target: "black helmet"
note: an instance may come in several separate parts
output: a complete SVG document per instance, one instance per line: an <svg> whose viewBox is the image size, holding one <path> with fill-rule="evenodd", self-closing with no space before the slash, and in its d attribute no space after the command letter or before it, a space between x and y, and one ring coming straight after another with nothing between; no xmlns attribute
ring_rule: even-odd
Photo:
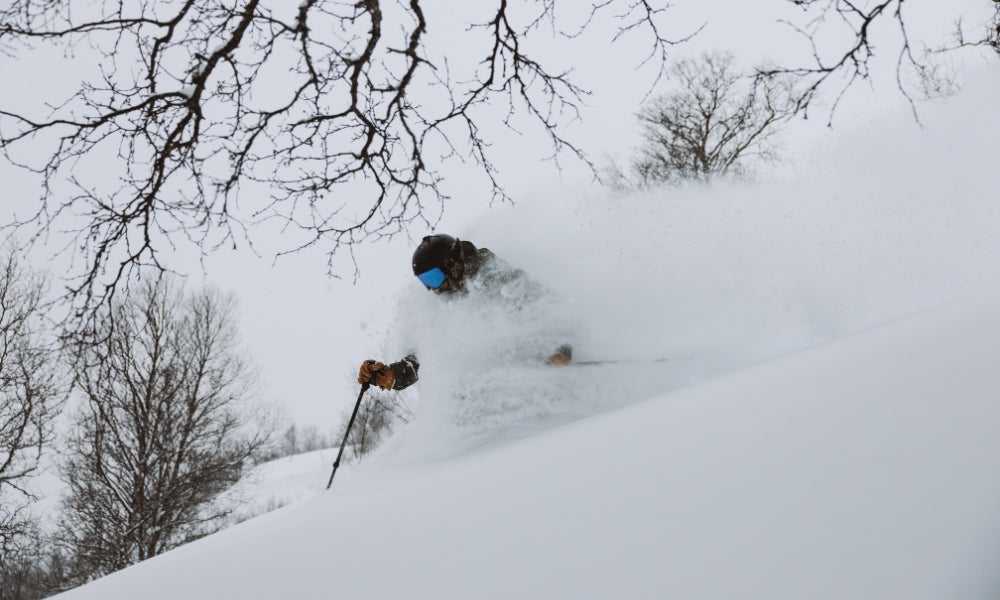
<svg viewBox="0 0 1000 600"><path fill-rule="evenodd" d="M454 277L455 273L453 267L460 257L460 251L459 240L443 233L424 237L422 241L414 252L412 260L413 272L428 289L439 289L447 277Z"/></svg>

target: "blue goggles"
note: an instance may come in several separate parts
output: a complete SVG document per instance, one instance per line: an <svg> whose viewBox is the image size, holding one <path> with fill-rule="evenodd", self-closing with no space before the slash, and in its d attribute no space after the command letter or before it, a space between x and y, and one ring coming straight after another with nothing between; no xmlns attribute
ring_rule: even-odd
<svg viewBox="0 0 1000 600"><path fill-rule="evenodd" d="M446 279L445 273L439 268L435 268L417 275L417 277L423 285L430 289L438 289Z"/></svg>

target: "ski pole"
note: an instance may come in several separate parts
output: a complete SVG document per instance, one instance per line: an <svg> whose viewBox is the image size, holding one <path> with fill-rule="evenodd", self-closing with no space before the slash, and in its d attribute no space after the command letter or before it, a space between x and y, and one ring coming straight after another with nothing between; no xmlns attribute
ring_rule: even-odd
<svg viewBox="0 0 1000 600"><path fill-rule="evenodd" d="M359 410L362 399L364 395L371 385L369 381L361 385L362 386L355 406L346 431L338 454L333 466L332 471L326 489L330 488L336 472L339 466L342 454L352 427Z"/></svg>
<svg viewBox="0 0 1000 600"><path fill-rule="evenodd" d="M658 358L656 359L641 359L603 360L592 360L574 361L568 364L573 365L635 365L670 362L678 359L666 358Z"/></svg>

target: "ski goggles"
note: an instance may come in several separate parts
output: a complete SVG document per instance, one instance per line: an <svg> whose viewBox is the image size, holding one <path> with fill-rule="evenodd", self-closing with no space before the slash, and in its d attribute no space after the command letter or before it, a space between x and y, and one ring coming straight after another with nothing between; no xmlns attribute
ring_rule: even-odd
<svg viewBox="0 0 1000 600"><path fill-rule="evenodd" d="M438 289L443 284L446 279L445 273L439 268L435 268L417 275L417 277L426 288L430 289Z"/></svg>

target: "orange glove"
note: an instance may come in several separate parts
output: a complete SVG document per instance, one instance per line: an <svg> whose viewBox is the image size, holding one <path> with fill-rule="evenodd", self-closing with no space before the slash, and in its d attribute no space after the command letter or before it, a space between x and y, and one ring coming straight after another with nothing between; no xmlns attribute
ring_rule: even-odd
<svg viewBox="0 0 1000 600"><path fill-rule="evenodd" d="M393 371L381 362L371 360L367 360L361 364L359 372L358 381L360 384L373 383L384 390L392 389L395 379Z"/></svg>

